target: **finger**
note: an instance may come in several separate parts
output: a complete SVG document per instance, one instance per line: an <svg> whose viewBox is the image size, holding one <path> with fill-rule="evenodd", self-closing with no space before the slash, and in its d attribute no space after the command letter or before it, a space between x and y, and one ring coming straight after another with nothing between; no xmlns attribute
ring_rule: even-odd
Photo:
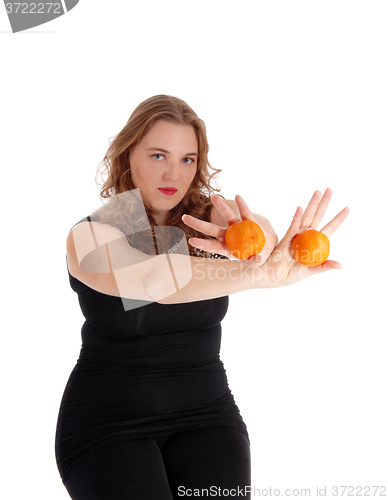
<svg viewBox="0 0 388 500"><path fill-rule="evenodd" d="M235 200L238 206L241 215L241 219L244 220L254 220L254 218L248 206L245 201L242 197L241 195L235 195Z"/></svg>
<svg viewBox="0 0 388 500"><path fill-rule="evenodd" d="M223 255L229 256L230 254L226 247L221 242L213 240L206 240L199 238L194 237L189 239L189 243L194 247L208 252Z"/></svg>
<svg viewBox="0 0 388 500"><path fill-rule="evenodd" d="M225 234L225 229L218 226L209 222L203 221L185 213L182 217L182 221L187 225L203 233L216 238L223 238Z"/></svg>
<svg viewBox="0 0 388 500"><path fill-rule="evenodd" d="M326 260L324 263L319 266L309 268L309 272L310 276L324 272L336 269L341 269L342 267L340 263L336 261L332 260Z"/></svg>
<svg viewBox="0 0 388 500"><path fill-rule="evenodd" d="M289 245L294 237L299 231L303 212L303 208L299 206L298 206L293 218L293 219L289 228L281 242L286 244ZM278 247L281 244L279 243Z"/></svg>
<svg viewBox="0 0 388 500"><path fill-rule="evenodd" d="M228 224L228 226L234 223L239 221L239 220L234 211L217 195L212 195L211 200L213 204L218 210Z"/></svg>
<svg viewBox="0 0 388 500"><path fill-rule="evenodd" d="M302 231L308 229L313 220L318 204L319 201L322 195L322 193L318 190L314 192L314 193L303 215L300 226L300 231Z"/></svg>
<svg viewBox="0 0 388 500"><path fill-rule="evenodd" d="M319 231L323 233L328 237L329 239L332 235L338 228L346 218L348 216L349 212L349 208L345 207L342 211L337 214L326 226Z"/></svg>
<svg viewBox="0 0 388 500"><path fill-rule="evenodd" d="M317 207L312 221L310 225L310 228L314 229L318 228L322 220L327 209L332 195L332 191L331 188L327 188L319 203Z"/></svg>
<svg viewBox="0 0 388 500"><path fill-rule="evenodd" d="M259 255L253 255L246 261L249 268L256 268L261 266L263 262L263 260L261 256Z"/></svg>

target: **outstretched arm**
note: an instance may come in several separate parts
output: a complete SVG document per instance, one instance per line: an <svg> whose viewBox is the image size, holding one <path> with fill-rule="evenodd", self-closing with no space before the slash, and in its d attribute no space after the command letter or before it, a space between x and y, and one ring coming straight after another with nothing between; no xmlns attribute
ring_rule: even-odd
<svg viewBox="0 0 388 500"><path fill-rule="evenodd" d="M67 254L70 273L93 289L106 294L124 298L145 300L168 304L210 299L231 294L248 289L277 287L292 284L318 273L342 267L338 262L328 260L320 266L309 268L298 263L293 257L291 247L292 239L302 228L315 227L320 223L327 206L331 191L325 193L320 201L321 193L316 190L305 212L299 206L294 216L290 228L263 265L257 268L247 266L245 261L239 260L201 258L178 254L162 254L155 256L146 255L131 247L121 231L106 224L93 223L91 231L88 223L82 223L73 228L67 239ZM222 251L226 229L204 221L196 221L207 225L202 232L210 231L220 241L200 240L219 246ZM347 206L321 230L329 237L335 232L349 213ZM96 249L92 232L99 243ZM222 253L216 247L213 252Z"/></svg>

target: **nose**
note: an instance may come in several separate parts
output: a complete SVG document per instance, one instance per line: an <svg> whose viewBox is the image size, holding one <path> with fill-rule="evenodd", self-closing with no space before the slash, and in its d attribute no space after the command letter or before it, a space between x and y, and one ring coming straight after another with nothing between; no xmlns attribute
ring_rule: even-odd
<svg viewBox="0 0 388 500"><path fill-rule="evenodd" d="M178 177L179 173L179 161L171 159L171 160L167 162L166 168L164 174L164 178L167 180L176 181Z"/></svg>

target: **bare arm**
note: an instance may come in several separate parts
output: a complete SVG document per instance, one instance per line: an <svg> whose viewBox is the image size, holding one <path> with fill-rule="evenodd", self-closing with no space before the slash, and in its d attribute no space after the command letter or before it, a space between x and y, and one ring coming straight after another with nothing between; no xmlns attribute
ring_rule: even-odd
<svg viewBox="0 0 388 500"><path fill-rule="evenodd" d="M67 240L67 251L69 270L72 275L92 288L106 294L132 299L140 299L166 304L204 300L227 295L250 289L261 288L270 288L289 285L316 274L341 267L338 262L328 260L320 266L309 268L300 264L293 258L291 244L293 238L303 227L318 226L328 205L331 194L329 188L320 201L321 193L316 191L305 212L299 207L295 213L290 228L263 265L256 268L247 267L246 261L222 259L208 259L176 254L149 256L132 248L119 230L106 224L93 223L94 236L87 223L78 224L70 233ZM330 237L346 218L350 210L346 207L321 230Z"/></svg>
<svg viewBox="0 0 388 500"><path fill-rule="evenodd" d="M275 285L266 273L262 272L262 268L256 269L247 267L244 262L235 260L221 259L214 259L191 257L177 255L171 257L173 264L174 270L179 273L180 268L183 275L186 264L185 260L190 259L192 276L188 283L178 291L162 299L155 300L162 304L166 304L204 300L228 295L250 289L275 287ZM163 283L154 276L154 280L159 283Z"/></svg>
<svg viewBox="0 0 388 500"><path fill-rule="evenodd" d="M195 301L208 299L227 295L253 288L271 286L271 282L263 276L260 281L254 276L254 271L239 261L223 259L209 259L187 255L165 254L154 256L147 255L131 247L118 229L104 224L84 222L74 227L67 237L67 260L70 274L96 291L118 297L159 302L163 304Z"/></svg>

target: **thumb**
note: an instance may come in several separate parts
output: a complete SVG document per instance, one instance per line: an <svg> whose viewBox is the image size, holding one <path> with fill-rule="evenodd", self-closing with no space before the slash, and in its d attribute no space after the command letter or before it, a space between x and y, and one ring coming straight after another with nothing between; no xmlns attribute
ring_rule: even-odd
<svg viewBox="0 0 388 500"><path fill-rule="evenodd" d="M249 267L256 268L261 266L262 264L262 257L259 255L258 254L251 256L248 260L247 258L247 262L249 266Z"/></svg>
<svg viewBox="0 0 388 500"><path fill-rule="evenodd" d="M336 261L332 260L326 260L324 263L319 266L314 267L310 267L309 270L311 275L316 274L336 269L341 269L342 267L340 263Z"/></svg>

